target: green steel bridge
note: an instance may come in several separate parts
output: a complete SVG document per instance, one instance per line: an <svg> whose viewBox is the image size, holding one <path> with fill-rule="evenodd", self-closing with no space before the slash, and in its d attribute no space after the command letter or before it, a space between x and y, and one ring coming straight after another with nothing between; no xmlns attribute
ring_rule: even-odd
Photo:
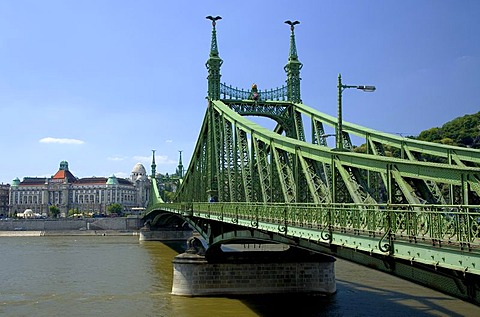
<svg viewBox="0 0 480 317"><path fill-rule="evenodd" d="M177 190L174 202L166 203L162 200L155 177L155 160L152 164L152 191L144 219L152 226L173 226L185 221L203 236L208 244L208 250L223 244L256 241L281 243L354 261L421 283L473 302L480 304L480 150L425 142L380 132L341 120L341 105L337 119L302 103L300 96L300 72L302 65L298 59L295 41L294 26L299 23L287 21L291 29L289 58L284 68L287 75L286 86L261 92L254 84L251 89L243 90L221 83L220 69L223 62L219 56L216 34L216 22L220 17L208 17L212 22L211 50L206 65L208 72L208 105L190 164ZM248 119L249 115L274 119L275 129L268 129ZM364 138L366 147L364 153L353 151L350 135ZM326 142L325 126L336 131L336 146L332 149ZM357 86L343 86L339 75L339 105L342 90Z"/></svg>

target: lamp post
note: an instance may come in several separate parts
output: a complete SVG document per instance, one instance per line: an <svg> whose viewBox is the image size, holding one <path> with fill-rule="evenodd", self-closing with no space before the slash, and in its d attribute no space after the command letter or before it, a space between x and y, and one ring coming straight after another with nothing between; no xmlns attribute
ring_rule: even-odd
<svg viewBox="0 0 480 317"><path fill-rule="evenodd" d="M336 130L336 148L341 150L343 147L343 137L342 114L342 94L345 89L349 88L353 88L361 90L365 92L372 92L376 90L376 86L354 85L346 85L342 84L341 79L341 74L339 74L338 77L338 119Z"/></svg>

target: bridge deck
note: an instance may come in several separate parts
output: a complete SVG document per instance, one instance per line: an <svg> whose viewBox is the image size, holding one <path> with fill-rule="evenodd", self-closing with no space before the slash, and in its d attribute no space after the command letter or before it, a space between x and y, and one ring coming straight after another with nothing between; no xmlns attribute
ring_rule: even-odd
<svg viewBox="0 0 480 317"><path fill-rule="evenodd" d="M424 206L329 204L316 205L312 204L260 204L228 203L194 203L192 204L158 204L155 208L189 217L193 217L237 225L241 227L279 234L293 238L297 238L320 244L334 245L382 255L389 255L411 261L468 272L480 275L480 234L479 223L480 217L479 206Z"/></svg>

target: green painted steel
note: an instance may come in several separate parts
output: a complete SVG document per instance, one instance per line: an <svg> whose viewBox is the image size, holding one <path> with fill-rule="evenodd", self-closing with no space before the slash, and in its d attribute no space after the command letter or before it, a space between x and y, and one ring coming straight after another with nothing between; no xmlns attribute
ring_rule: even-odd
<svg viewBox="0 0 480 317"><path fill-rule="evenodd" d="M480 168L463 164L439 163L378 155L341 151L278 134L260 126L238 113L237 103L228 105L220 100L210 100L209 105L193 157L182 184L177 191L177 204L152 204L148 210L165 210L204 219L210 219L262 231L368 252L387 255L404 260L479 274L480 262L480 206L466 203L478 199L476 188L480 174ZM444 190L453 190L454 194L464 196L448 204L437 198L424 186L427 181ZM404 140L403 144L413 149L423 144L413 140ZM442 153L444 145L430 145L431 152ZM376 183L367 181L367 173L378 175ZM460 151L465 162L475 163L475 156L464 158L465 154ZM314 112L305 105L289 104L290 106ZM279 103L265 101L264 106L274 106ZM298 186L301 180L305 180L305 186ZM207 203L212 196L216 203ZM460 149L451 147L451 151Z"/></svg>
<svg viewBox="0 0 480 317"><path fill-rule="evenodd" d="M301 103L300 92L300 68L295 42L294 27L298 22L286 21L291 26L289 59L285 69L287 76L286 87L260 91L255 84L250 90L236 88L220 83L220 68L223 62L219 56L215 28L218 17L208 17L212 22L212 41L210 55L206 65L208 70L208 105L190 163L179 186L173 203L164 203L161 199L155 177L155 160L152 164L152 189L145 219L152 219L165 212L178 214L203 235L210 245L224 242L229 239L263 239L301 245L318 251L340 248L397 261L451 270L459 275L472 274L480 279L480 150L470 149L419 141L377 131L340 120ZM327 147L326 126L335 129L341 140L341 146ZM366 153L353 152L349 134L365 138ZM261 116L272 120L277 124L272 131L250 120L248 116ZM339 89L353 87L342 85L339 77ZM305 131L304 121L308 123L309 131Z"/></svg>
<svg viewBox="0 0 480 317"><path fill-rule="evenodd" d="M270 204L258 203L183 203L161 204L150 206L150 210L161 210L188 216L232 224L265 232L279 233L285 236L303 239L320 244L334 245L345 248L349 248L374 254L387 255L392 257L470 273L480 275L480 227L478 221L480 217L480 209L476 206L413 205L409 206L384 204L377 205L363 204L290 204L274 203Z"/></svg>
<svg viewBox="0 0 480 317"><path fill-rule="evenodd" d="M193 159L178 193L179 200L208 201L206 192L192 191L188 189L191 183L206 177L211 181L207 185L218 197L218 201L245 201L234 198L232 186L242 190L239 197L248 197L248 201L279 202L318 202L327 200L333 202L364 202L417 204L422 203L437 204L450 198L434 196L425 183L433 183L444 191L458 192L462 196L454 201L449 201L450 204L470 204L478 198L478 188L480 173L480 168L472 166L414 160L337 150L280 135L257 125L235 111L234 107L219 100L209 102L209 107ZM367 172L376 177L377 182L368 184L366 177ZM297 189L297 184L303 177L308 185ZM317 181L317 190L313 190L312 179ZM330 188L329 199L325 198L327 188ZM261 193L263 198L250 196ZM282 189L281 193L271 188ZM329 168L321 168L325 164Z"/></svg>
<svg viewBox="0 0 480 317"><path fill-rule="evenodd" d="M300 93L300 71L303 66L301 62L298 59L294 31L295 25L301 22L297 21L290 22L292 21L287 20L285 23L289 24L291 29L290 42L290 51L288 61L284 68L287 74L287 92L288 100L294 102L301 102Z"/></svg>
<svg viewBox="0 0 480 317"><path fill-rule="evenodd" d="M218 46L217 42L216 31L216 21L222 18L219 16L213 17L209 16L206 18L212 21L212 34L210 54L209 58L206 63L206 66L208 70L208 94L209 98L216 99L220 98L220 80L221 76L220 71L221 65L223 64L223 60L219 56Z"/></svg>

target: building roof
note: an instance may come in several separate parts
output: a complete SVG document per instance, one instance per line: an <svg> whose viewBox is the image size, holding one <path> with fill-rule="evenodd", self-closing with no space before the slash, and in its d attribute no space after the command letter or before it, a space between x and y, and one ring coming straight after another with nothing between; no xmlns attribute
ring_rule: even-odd
<svg viewBox="0 0 480 317"><path fill-rule="evenodd" d="M137 163L134 167L132 171L132 174L138 175L138 174L142 175L146 175L146 170L144 166L140 163Z"/></svg>
<svg viewBox="0 0 480 317"><path fill-rule="evenodd" d="M43 177L25 177L20 183L21 186L36 186L45 185L47 178Z"/></svg>
<svg viewBox="0 0 480 317"><path fill-rule="evenodd" d="M117 182L118 180L119 184L124 185L133 185L133 184L130 180L122 178L117 178Z"/></svg>
<svg viewBox="0 0 480 317"><path fill-rule="evenodd" d="M74 185L85 185L102 184L106 184L107 180L107 178L103 177L89 177L85 178L81 178L75 181Z"/></svg>
<svg viewBox="0 0 480 317"><path fill-rule="evenodd" d="M108 178L104 177L92 177L82 178L75 181L74 185L128 185L132 186L133 184L130 180L121 178L117 178L116 176L112 175L112 176Z"/></svg>
<svg viewBox="0 0 480 317"><path fill-rule="evenodd" d="M67 182L72 183L76 181L76 179L74 175L68 170L63 170L61 169L56 172L56 174L51 178L54 179L67 179Z"/></svg>

